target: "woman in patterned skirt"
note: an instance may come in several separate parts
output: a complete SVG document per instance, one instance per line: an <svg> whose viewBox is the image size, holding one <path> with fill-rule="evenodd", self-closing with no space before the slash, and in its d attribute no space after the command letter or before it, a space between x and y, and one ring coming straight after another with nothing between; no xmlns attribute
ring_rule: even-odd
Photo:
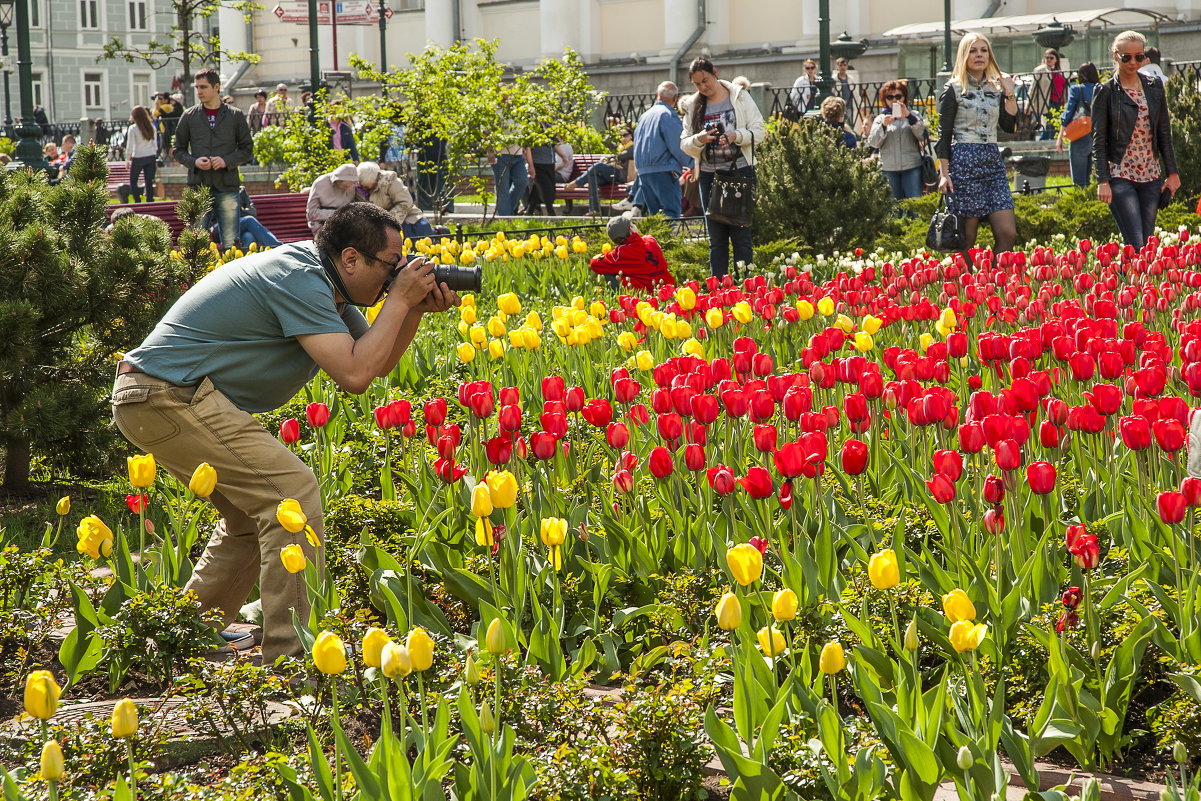
<svg viewBox="0 0 1201 801"><path fill-rule="evenodd" d="M1145 38L1134 30L1119 33L1113 42L1114 76L1097 88L1093 106L1093 152L1098 181L1098 199L1108 203L1125 243L1141 250L1154 229L1162 191L1174 195L1181 185L1172 142L1168 109L1163 84L1138 72L1145 59Z"/></svg>
<svg viewBox="0 0 1201 801"><path fill-rule="evenodd" d="M1017 238L1012 196L998 145L998 129L1012 133L1016 128L1017 105L1012 77L1002 73L993 56L988 38L971 32L961 39L952 76L939 98L939 141L936 149L940 160L939 191L951 195L952 208L965 219L967 249L974 246L980 221L986 218L993 232L996 252L1011 251Z"/></svg>

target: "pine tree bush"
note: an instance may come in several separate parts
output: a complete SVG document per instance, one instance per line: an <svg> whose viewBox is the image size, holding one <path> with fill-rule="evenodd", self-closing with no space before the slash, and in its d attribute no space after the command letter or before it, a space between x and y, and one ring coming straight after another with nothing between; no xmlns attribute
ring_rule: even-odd
<svg viewBox="0 0 1201 801"><path fill-rule="evenodd" d="M820 253L869 246L887 225L893 204L890 191L875 161L864 161L868 154L863 148L849 149L842 145L839 132L818 120L807 119L797 123L781 121L770 126L765 141L756 146L757 199L754 220L754 233L757 240L798 240L800 245Z"/></svg>
<svg viewBox="0 0 1201 801"><path fill-rule="evenodd" d="M1194 82L1182 76L1176 76L1167 82L1166 90L1171 123L1172 139L1181 181L1179 194L1181 198L1196 199L1201 193L1201 93Z"/></svg>
<svg viewBox="0 0 1201 801"><path fill-rule="evenodd" d="M103 148L80 147L65 181L49 187L44 175L25 170L0 173L0 339L0 448L4 453L3 490L26 490L35 456L53 469L87 475L107 470L124 451L114 449L119 436L112 424L109 397L118 355L142 340L169 306L198 275L184 260L171 258L168 228L160 222L133 216L120 220L111 233L106 233L107 167Z"/></svg>

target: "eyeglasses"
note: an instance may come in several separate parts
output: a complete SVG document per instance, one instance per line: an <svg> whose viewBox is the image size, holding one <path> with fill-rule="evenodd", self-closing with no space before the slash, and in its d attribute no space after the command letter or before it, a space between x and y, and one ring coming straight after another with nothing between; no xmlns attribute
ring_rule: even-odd
<svg viewBox="0 0 1201 801"><path fill-rule="evenodd" d="M806 66L805 69L807 71L812 71L816 70L816 66Z"/></svg>
<svg viewBox="0 0 1201 801"><path fill-rule="evenodd" d="M380 263L388 267L390 272L395 272L401 265L404 260L404 256L402 255L392 262L382 259L377 256L361 251L358 252L366 258Z"/></svg>
<svg viewBox="0 0 1201 801"><path fill-rule="evenodd" d="M1142 52L1134 54L1124 53L1126 54L1114 54L1119 58L1122 63L1129 63L1132 59L1139 63L1147 60L1146 54Z"/></svg>
<svg viewBox="0 0 1201 801"><path fill-rule="evenodd" d="M885 99L889 101L898 100L904 100L904 94L890 94L885 96Z"/></svg>

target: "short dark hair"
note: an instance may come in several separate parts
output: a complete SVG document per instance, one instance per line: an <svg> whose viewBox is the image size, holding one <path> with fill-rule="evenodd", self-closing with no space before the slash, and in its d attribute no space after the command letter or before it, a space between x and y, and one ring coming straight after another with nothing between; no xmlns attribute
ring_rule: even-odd
<svg viewBox="0 0 1201 801"><path fill-rule="evenodd" d="M194 80L198 80L202 79L215 87L220 85L220 76L218 70L211 68L210 68L197 72L194 76Z"/></svg>
<svg viewBox="0 0 1201 801"><path fill-rule="evenodd" d="M1084 62L1079 67L1077 71L1078 77L1081 83L1095 84L1100 82L1099 71L1093 62Z"/></svg>
<svg viewBox="0 0 1201 801"><path fill-rule="evenodd" d="M375 204L363 201L355 201L339 209L325 223L317 234L316 243L323 251L332 256L341 253L346 247L353 247L361 252L375 256L387 246L387 228L402 233L401 224L394 215Z"/></svg>
<svg viewBox="0 0 1201 801"><path fill-rule="evenodd" d="M1145 54L1150 62L1156 64L1160 64L1162 55L1160 49L1156 47L1147 47L1145 50Z"/></svg>
<svg viewBox="0 0 1201 801"><path fill-rule="evenodd" d="M259 96L264 98L268 97L268 92L263 89L259 89L254 93L254 97L258 98Z"/></svg>

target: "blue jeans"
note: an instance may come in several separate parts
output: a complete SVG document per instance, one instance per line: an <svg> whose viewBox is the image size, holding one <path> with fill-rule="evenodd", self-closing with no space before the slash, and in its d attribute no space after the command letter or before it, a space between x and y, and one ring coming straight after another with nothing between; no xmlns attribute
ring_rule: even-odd
<svg viewBox="0 0 1201 801"><path fill-rule="evenodd" d="M735 262L741 261L749 265L753 260L753 250L750 226L744 227L733 226L712 220L706 215L706 227L709 237L709 252L711 275L720 278L729 273L730 247L732 242ZM701 171L699 181L702 207L708 209L710 193L714 180L714 172ZM754 178L754 168L750 166L737 170L742 176Z"/></svg>
<svg viewBox="0 0 1201 801"><path fill-rule="evenodd" d="M1131 245L1140 250L1145 246L1147 239L1154 231L1159 199L1163 182L1162 178L1147 182L1135 182L1120 178L1112 178L1109 182L1112 194L1110 208L1125 243Z"/></svg>
<svg viewBox="0 0 1201 801"><path fill-rule="evenodd" d="M417 240L428 236L432 237L436 235L436 231L426 218L423 217L413 223L402 223L402 232L405 237L413 240Z"/></svg>
<svg viewBox="0 0 1201 801"><path fill-rule="evenodd" d="M501 216L511 216L515 214L525 193L529 180L525 158L520 154L501 154L496 156L496 162L492 167L495 179L497 214Z"/></svg>
<svg viewBox="0 0 1201 801"><path fill-rule="evenodd" d="M213 209L221 229L221 245L225 250L238 244L235 234L239 229L239 191L231 192L213 192Z"/></svg>
<svg viewBox="0 0 1201 801"><path fill-rule="evenodd" d="M589 211L600 213L599 187L616 183L616 169L610 164L599 162L591 166L575 180L576 185L586 185L589 193Z"/></svg>
<svg viewBox="0 0 1201 801"><path fill-rule="evenodd" d="M677 218L681 216L681 206L682 196L678 181L670 172L639 173L640 205L645 207L648 214L654 214L662 211L668 218Z"/></svg>
<svg viewBox="0 0 1201 801"><path fill-rule="evenodd" d="M896 171L882 171L891 189L894 199L899 200L921 197L923 188L922 177L922 167L918 166L908 170Z"/></svg>
<svg viewBox="0 0 1201 801"><path fill-rule="evenodd" d="M143 178L143 184L145 188L145 197L147 201L154 201L154 187L157 162L156 155L133 158L131 162L130 177L131 197L134 202L141 202L143 198L142 188L139 184L139 177Z"/></svg>
<svg viewBox="0 0 1201 801"><path fill-rule="evenodd" d="M1069 151L1071 175L1074 184L1081 187L1087 187L1091 179L1093 137L1091 133L1070 143Z"/></svg>
<svg viewBox="0 0 1201 801"><path fill-rule="evenodd" d="M243 216L239 222L239 232L243 250L248 250L252 244L257 244L260 249L268 247L278 247L282 244L259 220L251 216Z"/></svg>

